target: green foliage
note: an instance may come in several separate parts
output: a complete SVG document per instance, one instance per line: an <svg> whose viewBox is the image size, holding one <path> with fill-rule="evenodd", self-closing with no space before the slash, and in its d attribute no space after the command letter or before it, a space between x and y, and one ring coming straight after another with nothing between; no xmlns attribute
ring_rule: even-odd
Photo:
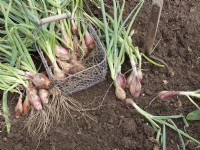
<svg viewBox="0 0 200 150"><path fill-rule="evenodd" d="M192 121L196 120L200 120L200 110L198 109L199 110L195 110L191 112L187 115L186 119Z"/></svg>

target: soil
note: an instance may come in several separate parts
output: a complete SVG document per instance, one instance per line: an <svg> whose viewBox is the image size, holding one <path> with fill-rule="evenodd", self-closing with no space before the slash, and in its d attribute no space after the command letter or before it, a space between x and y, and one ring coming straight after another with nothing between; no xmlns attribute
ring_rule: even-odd
<svg viewBox="0 0 200 150"><path fill-rule="evenodd" d="M51 129L46 138L41 139L39 142L28 135L25 129L23 131L23 119L17 120L13 119L12 124L11 133L7 135L3 122L3 116L0 120L2 124L0 127L1 131L0 138L0 150L30 150L34 149L45 150L50 149L55 150L98 150L102 149L107 150L122 150L126 149L147 150L151 150L156 143L154 139L155 133L148 121L139 114L132 107L126 107L123 103L116 99L114 92L114 87L112 86L104 99L103 104L99 109L86 112L92 119L73 113L74 120L68 117L66 121ZM154 101L148 106L151 100L155 97L157 93L163 90L195 90L199 88L200 78L200 58L199 44L200 38L200 4L198 0L165 0L158 31L156 38L156 42L160 41L153 54L164 60L174 71L174 76L168 76L165 68L159 68L143 60L143 69L144 77L142 81L142 91L141 95L138 99L134 99L139 106L146 111L154 115L176 115L181 114L186 115L196 108L184 97L178 97L170 101L162 101L158 100ZM112 82L108 72L106 80L88 89L73 94L73 97L79 101L94 107L98 106L102 101L106 92L109 88ZM133 40L142 51L148 17L151 6L151 1L147 0L138 16L134 25L135 33ZM181 149L181 144L177 133L167 128L167 149L172 150ZM186 129L191 136L200 140L200 121L189 122L189 128ZM136 4L137 0L127 0L125 12L128 14ZM183 129L184 125L181 119L173 120L179 128ZM194 145L190 142L185 149L194 149ZM124 67L126 72L130 66L127 60ZM196 103L200 105L199 101L195 99ZM188 139L184 139L187 144ZM109 6L110 1L106 2ZM13 107L14 104L8 104ZM12 108L10 106L11 111L12 116Z"/></svg>

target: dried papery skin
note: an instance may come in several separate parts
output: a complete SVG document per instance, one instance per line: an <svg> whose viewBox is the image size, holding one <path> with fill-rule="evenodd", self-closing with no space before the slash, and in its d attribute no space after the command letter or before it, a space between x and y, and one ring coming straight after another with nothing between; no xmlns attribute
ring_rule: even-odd
<svg viewBox="0 0 200 150"><path fill-rule="evenodd" d="M118 85L123 89L125 89L126 85L126 80L125 76L121 73L118 73L117 78L116 80Z"/></svg>
<svg viewBox="0 0 200 150"><path fill-rule="evenodd" d="M81 63L83 62L79 61L73 59L72 58L71 63L74 67L74 68L77 72L81 71L85 69L85 66Z"/></svg>
<svg viewBox="0 0 200 150"><path fill-rule="evenodd" d="M84 38L82 39L82 43L81 47L83 51L83 58L86 58L87 57L89 53L88 48L86 45Z"/></svg>
<svg viewBox="0 0 200 150"><path fill-rule="evenodd" d="M87 30L84 36L85 41L86 45L87 46L89 50L93 50L95 48L95 44L93 36L90 35L88 31Z"/></svg>
<svg viewBox="0 0 200 150"><path fill-rule="evenodd" d="M53 73L56 78L61 79L66 77L64 71L60 69L57 65L56 63L56 65L53 69Z"/></svg>
<svg viewBox="0 0 200 150"><path fill-rule="evenodd" d="M55 45L55 48L56 56L64 55L69 54L68 50L63 47L60 45Z"/></svg>
<svg viewBox="0 0 200 150"><path fill-rule="evenodd" d="M27 95L23 103L23 113L26 114L28 113L31 107L31 105L29 101Z"/></svg>
<svg viewBox="0 0 200 150"><path fill-rule="evenodd" d="M42 110L42 106L40 98L37 94L36 92L35 94L35 90L37 89L33 88L28 88L27 91L27 97L29 101L33 106L35 109L39 111L40 110Z"/></svg>
<svg viewBox="0 0 200 150"><path fill-rule="evenodd" d="M34 88L35 86L31 80L29 82L29 88ZM36 92L37 94L37 89Z"/></svg>
<svg viewBox="0 0 200 150"><path fill-rule="evenodd" d="M158 97L162 100L168 100L173 98L174 97L179 95L181 93L178 91L162 91L158 93Z"/></svg>
<svg viewBox="0 0 200 150"><path fill-rule="evenodd" d="M123 88L121 88L116 82L115 84L115 94L118 99L123 101L124 100L126 99L126 93Z"/></svg>
<svg viewBox="0 0 200 150"><path fill-rule="evenodd" d="M129 88L131 95L136 98L139 97L139 96L141 92L141 85L140 81L136 75L131 82Z"/></svg>
<svg viewBox="0 0 200 150"><path fill-rule="evenodd" d="M38 88L42 88L49 89L53 87L53 82L50 80L49 79L47 76L41 73L38 73L34 74L33 78L31 80L36 87Z"/></svg>
<svg viewBox="0 0 200 150"><path fill-rule="evenodd" d="M62 60L65 61L69 61L71 59L71 55L68 50L63 47L59 45L56 45L55 47L56 57L57 57Z"/></svg>
<svg viewBox="0 0 200 150"><path fill-rule="evenodd" d="M79 57L80 59L79 55L79 51L80 53L78 46L79 40L78 42L78 37L76 36L74 36L73 41L73 49L71 59L78 60Z"/></svg>
<svg viewBox="0 0 200 150"><path fill-rule="evenodd" d="M48 90L44 89L39 89L38 92L38 94L43 105L44 104L48 104L49 100L49 94Z"/></svg>
<svg viewBox="0 0 200 150"><path fill-rule="evenodd" d="M15 107L15 117L18 118L20 117L23 111L22 100L21 95L20 98L19 98L17 103Z"/></svg>
<svg viewBox="0 0 200 150"><path fill-rule="evenodd" d="M32 87L36 86L38 88L43 88L48 89L53 87L53 83L45 74L47 73L37 73L23 72L23 74L21 75L25 76L25 77L30 79L29 86Z"/></svg>
<svg viewBox="0 0 200 150"><path fill-rule="evenodd" d="M25 71L19 70L18 73L23 76L30 79L31 81L33 79L34 75L35 74L27 71Z"/></svg>
<svg viewBox="0 0 200 150"><path fill-rule="evenodd" d="M71 26L71 30L73 34L74 35L78 35L78 28L75 22L73 21L75 20L71 20L71 24L72 22Z"/></svg>
<svg viewBox="0 0 200 150"><path fill-rule="evenodd" d="M56 60L58 64L65 73L66 75L71 74L73 74L73 70L74 66L71 64L67 62L61 60L57 58Z"/></svg>

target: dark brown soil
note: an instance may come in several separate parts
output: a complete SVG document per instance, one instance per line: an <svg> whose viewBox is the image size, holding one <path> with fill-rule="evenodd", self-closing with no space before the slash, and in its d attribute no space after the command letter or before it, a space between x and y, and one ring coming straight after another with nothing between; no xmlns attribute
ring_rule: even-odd
<svg viewBox="0 0 200 150"><path fill-rule="evenodd" d="M199 44L200 38L200 4L198 0L165 0L156 41L160 41L153 54L163 59L173 70L175 74L173 77L167 76L167 71L162 68L158 68L150 64L144 60L143 66L144 78L142 81L142 93L140 97L135 100L137 104L148 112L154 115L170 115L187 114L196 108L184 97L179 97L169 102L154 101L148 108L144 109L160 90L195 90L199 88L200 82L200 60L197 59L200 57L200 48ZM94 111L87 112L93 120L84 117L77 114L73 114L76 120L76 123L69 116L65 123L63 122L49 132L46 139L42 139L40 143L29 136L23 128L23 122L14 120L12 123L11 133L7 136L3 123L0 127L1 131L0 138L0 150L30 150L38 148L40 150L54 149L59 150L101 150L121 150L125 149L148 150L153 149L154 142L151 137L155 137L155 132L149 125L148 121L141 116L132 108L128 108L122 103L115 98L113 86L111 87L105 99L101 108ZM98 106L101 102L112 81L108 75L105 81L86 90L77 93L72 96L85 104L91 103L91 106ZM146 24L148 20L148 16L150 12L151 3L149 0L145 2L134 26L135 32L134 42L142 49L144 40L144 36L146 29ZM181 148L180 141L176 132L167 129L167 150L175 150ZM193 137L200 139L200 122L189 122L190 125L187 131ZM134 6L137 0L126 0L126 13L128 14ZM183 129L183 125L182 120L176 119L175 122L179 128ZM189 144L186 149L194 149L193 145ZM169 81L165 86L164 80ZM200 104L198 100L195 101ZM0 120L3 122L3 118Z"/></svg>

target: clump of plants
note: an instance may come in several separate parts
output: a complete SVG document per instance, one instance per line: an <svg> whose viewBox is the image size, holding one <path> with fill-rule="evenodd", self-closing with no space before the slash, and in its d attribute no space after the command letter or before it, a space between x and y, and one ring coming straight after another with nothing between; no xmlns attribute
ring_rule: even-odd
<svg viewBox="0 0 200 150"><path fill-rule="evenodd" d="M186 96L191 103L196 107L196 110L193 111L188 114L186 118L188 119L186 120L200 120L200 108L196 102L192 99L193 98L191 97L200 98L200 91L199 89L195 91L163 91L159 92L158 97L162 100L169 100L177 96Z"/></svg>
<svg viewBox="0 0 200 150"><path fill-rule="evenodd" d="M125 5L125 1L120 5L118 1L113 0L113 15L109 15L105 10L105 5L103 0L100 1L100 2L103 19L103 21L92 15L92 17L85 13L84 14L94 25L101 29L98 33L104 43L107 50L107 59L110 70L111 75L115 88L115 93L116 97L127 105L135 108L137 112L146 118L150 123L157 134L156 137L157 144L155 144L154 149L159 149L161 144L163 150L166 149L166 133L167 127L177 132L177 133L182 145L182 148L185 149L185 144L183 136L194 142L200 146L200 142L186 133L179 129L176 125L173 120L174 119L182 118L186 128L189 126L186 119L190 120L192 117L190 116L197 116L198 112L196 111L191 113L185 118L183 115L161 116L155 116L150 114L142 109L136 104L132 98L127 98L125 88L129 89L130 93L134 98L139 98L141 91L142 69L141 71L142 56L149 61L154 64L161 67L166 66L170 75L173 75L173 71L171 69L165 62L158 58L151 55L157 29L161 12L162 6L162 2L156 1L153 2L154 6L159 6L159 10L156 15L158 19L154 22L155 24L155 28L151 30L149 28L147 35L150 41L146 41L146 46L145 48L147 56L140 52L138 48L133 43L131 37L135 30L131 30L134 21L136 17L144 2L143 0L139 1L139 2L128 16L123 20L123 13ZM127 54L131 64L131 73L126 80L122 72L121 72L125 57L126 53ZM173 92L169 93L165 91L159 94L160 99L171 97L180 94L184 95L189 94L195 96L200 91L184 93L186 92ZM152 59L156 60L162 63L164 65L161 65L153 61ZM188 95L187 95L190 100L197 106L191 99ZM129 24L127 23L129 19Z"/></svg>
<svg viewBox="0 0 200 150"><path fill-rule="evenodd" d="M41 50L42 50L51 69L56 79L62 79L86 69L85 61L96 48L94 39L88 30L88 25L80 21L83 17L83 1L69 1L65 0L49 1L32 1L28 0L22 1L11 0L9 1L0 1L0 15L4 17L0 19L0 24L4 27L0 32L2 36L0 40L0 69L1 71L0 88L3 92L3 103L2 107L5 118L8 134L11 126L9 119L9 112L7 104L7 93L10 92L19 95L15 108L15 115L17 119L23 114L28 115L25 126L27 126L28 130L31 135L46 135L53 122L60 123L61 117L70 114L70 109L81 113L86 110L80 102L68 96L64 96L60 89L49 79L45 71L44 72L40 71L32 55L36 53L36 43ZM57 19L64 16L72 19L62 19L58 21ZM75 19L79 17L79 21ZM40 57L39 60L41 62Z"/></svg>
<svg viewBox="0 0 200 150"><path fill-rule="evenodd" d="M129 89L131 95L136 98L140 95L141 91L142 70L141 67L142 57L139 51L138 47L133 44L131 39L134 32L134 30L131 30L136 17L140 10L144 2L143 0L140 0L136 7L130 13L124 21L123 19L125 4L125 0L123 1L121 6L118 1L113 0L113 17L105 11L105 6L104 1L100 1L99 5L101 5L103 20L99 20L97 17L93 16L92 17L85 13L84 14L88 20L92 22L92 24L98 28L100 28L99 35L107 50L107 61L110 69L111 77L113 80L115 88L115 94L118 99L122 101L126 99L126 93L125 89ZM127 55L130 61L131 65L131 72L127 80L122 72L122 66L125 59L125 55Z"/></svg>

